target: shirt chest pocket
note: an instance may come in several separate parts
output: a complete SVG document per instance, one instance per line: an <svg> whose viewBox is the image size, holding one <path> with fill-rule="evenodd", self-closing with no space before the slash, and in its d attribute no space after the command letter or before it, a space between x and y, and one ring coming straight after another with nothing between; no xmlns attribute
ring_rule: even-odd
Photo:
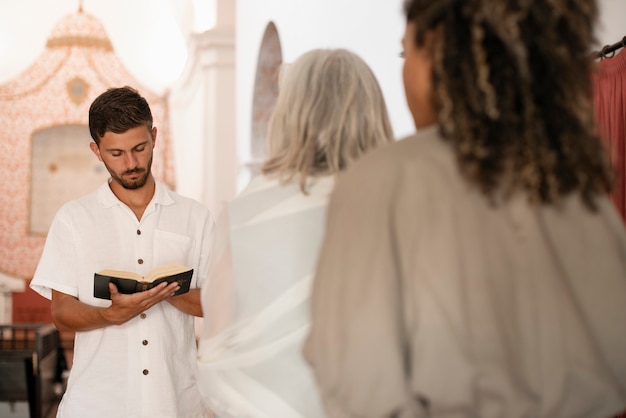
<svg viewBox="0 0 626 418"><path fill-rule="evenodd" d="M193 267L194 253L194 241L191 237L167 231L159 230L155 230L154 241L154 260L157 265L173 263L179 263Z"/></svg>

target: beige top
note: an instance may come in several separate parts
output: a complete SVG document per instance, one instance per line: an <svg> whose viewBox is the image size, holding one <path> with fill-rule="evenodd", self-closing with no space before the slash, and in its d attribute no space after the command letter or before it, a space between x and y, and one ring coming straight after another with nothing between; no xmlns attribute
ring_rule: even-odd
<svg viewBox="0 0 626 418"><path fill-rule="evenodd" d="M609 198L598 199L599 211L589 212L576 195L566 199L560 209L553 207L531 208L523 197L517 197L495 209L460 177L452 151L432 127L366 156L340 178L329 207L327 232L315 278L312 300L312 328L304 349L305 358L310 362L327 409L332 417L551 417L608 417L626 408L626 231Z"/></svg>

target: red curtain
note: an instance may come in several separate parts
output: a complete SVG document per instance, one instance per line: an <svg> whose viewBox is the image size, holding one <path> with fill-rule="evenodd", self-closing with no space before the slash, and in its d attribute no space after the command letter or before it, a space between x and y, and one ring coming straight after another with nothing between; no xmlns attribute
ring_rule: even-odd
<svg viewBox="0 0 626 418"><path fill-rule="evenodd" d="M613 166L615 170L616 180L616 187L611 197L621 216L626 222L626 87L626 53L623 49L611 58L605 58L597 63L597 68L593 75L593 81L595 117L602 135Z"/></svg>
<svg viewBox="0 0 626 418"><path fill-rule="evenodd" d="M619 53L611 58L605 58L598 62L596 70L593 75L593 81L595 116L616 174L616 187L611 197L621 216L626 222L626 92L626 52L623 48ZM614 418L626 418L626 411L625 411Z"/></svg>

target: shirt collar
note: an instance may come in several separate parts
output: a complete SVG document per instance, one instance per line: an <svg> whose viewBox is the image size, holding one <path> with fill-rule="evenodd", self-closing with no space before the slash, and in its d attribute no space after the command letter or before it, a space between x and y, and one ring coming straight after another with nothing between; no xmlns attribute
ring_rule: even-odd
<svg viewBox="0 0 626 418"><path fill-rule="evenodd" d="M98 201L100 205L106 208L112 207L118 205L124 205L124 203L119 200L112 191L109 185L111 178L109 180L98 188L97 193ZM175 201L172 195L172 191L167 188L167 186L155 180L155 192L153 197L148 206L155 204L158 204L166 206L174 203Z"/></svg>

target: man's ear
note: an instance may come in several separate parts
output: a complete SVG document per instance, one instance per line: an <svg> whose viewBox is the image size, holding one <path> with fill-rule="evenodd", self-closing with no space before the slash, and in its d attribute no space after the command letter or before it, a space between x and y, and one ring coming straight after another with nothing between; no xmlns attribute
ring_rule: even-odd
<svg viewBox="0 0 626 418"><path fill-rule="evenodd" d="M95 142L91 142L90 144L90 148L91 150L96 156L100 161L103 161L101 156L100 151L98 146Z"/></svg>
<svg viewBox="0 0 626 418"><path fill-rule="evenodd" d="M154 149L155 143L156 145L157 133L157 128L155 127L153 127L151 131L152 141L153 142L152 146Z"/></svg>

